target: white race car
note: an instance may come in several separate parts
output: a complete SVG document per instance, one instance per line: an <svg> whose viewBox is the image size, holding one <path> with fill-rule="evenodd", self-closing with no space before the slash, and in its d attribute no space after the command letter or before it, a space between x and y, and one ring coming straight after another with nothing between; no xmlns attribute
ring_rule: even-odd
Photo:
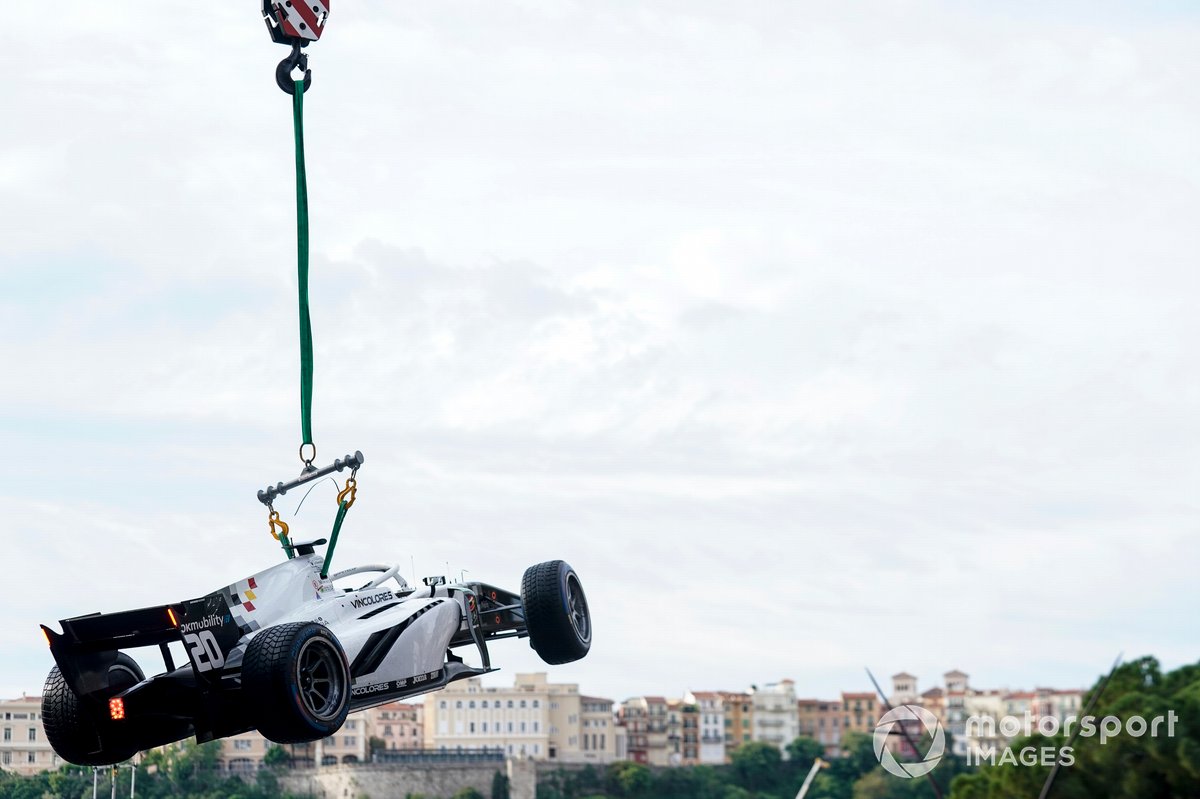
<svg viewBox="0 0 1200 799"><path fill-rule="evenodd" d="M479 582L447 583L444 577L426 578L422 587L408 586L394 565L366 565L321 577L324 560L313 548L327 543L323 540L291 544L295 557L203 597L167 605L63 620L61 634L42 626L57 665L50 670L43 694L43 723L51 746L67 761L83 765L113 764L130 758L135 752L193 736L201 742L256 729L273 742L286 743L313 741L336 733L350 712L443 688L449 682L493 671L486 644L498 638L526 637L546 663L561 664L584 658L591 646L592 623L580 578L568 564L556 559L526 569L519 595ZM124 649L159 646L165 672L148 678ZM176 666L168 644L182 642L190 662ZM469 665L453 651L461 646L476 649L480 666ZM371 575L359 588L339 588L334 584L357 575Z"/></svg>

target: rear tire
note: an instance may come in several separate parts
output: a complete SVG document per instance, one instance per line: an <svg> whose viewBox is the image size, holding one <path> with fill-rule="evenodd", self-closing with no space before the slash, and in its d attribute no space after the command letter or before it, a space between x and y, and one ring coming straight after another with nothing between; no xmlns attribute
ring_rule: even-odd
<svg viewBox="0 0 1200 799"><path fill-rule="evenodd" d="M340 729L348 714L351 682L345 654L335 635L322 625L312 622L280 624L261 631L248 644L242 667L242 693L249 706L251 720L262 735L276 744L303 743L327 737Z"/></svg>
<svg viewBox="0 0 1200 799"><path fill-rule="evenodd" d="M583 658L589 652L592 639L592 622L580 579L570 565L560 559L533 565L526 570L522 579L521 600L531 645L545 662L552 665L569 663Z"/></svg>
<svg viewBox="0 0 1200 799"><path fill-rule="evenodd" d="M41 711L43 724L47 738L55 752L66 761L82 766L96 766L109 765L127 760L137 752L136 745L120 727L103 713L107 707L96 708L78 698L56 664L50 671L43 690ZM116 661L108 670L109 686L99 697L105 701L144 680L142 671L136 662L126 654L118 652Z"/></svg>

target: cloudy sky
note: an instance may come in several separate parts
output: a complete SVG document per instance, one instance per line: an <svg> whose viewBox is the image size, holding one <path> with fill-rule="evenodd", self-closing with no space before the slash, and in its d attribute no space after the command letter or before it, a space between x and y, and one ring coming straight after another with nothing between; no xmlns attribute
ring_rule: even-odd
<svg viewBox="0 0 1200 799"><path fill-rule="evenodd" d="M406 574L461 573L516 588L525 565L561 556L582 573L598 629L592 655L552 674L607 697L736 688L791 676L804 696L868 688L862 668L934 677L960 667L981 687L1087 686L1119 651L1176 665L1197 659L1200 455L1200 231L1200 13L1183 2L893 2L469 0L338 1L323 40L309 50L315 82L306 98L316 348L315 436L323 460L361 448L368 458L337 562L398 561ZM8 8L0 49L0 493L7 592L0 628L0 697L38 690L51 663L36 624L201 595L277 560L255 490L296 472L299 437L290 105L272 77L285 48L270 43L254 2L159 6L25 3ZM294 496L280 507L298 535L327 533L335 488L324 482L294 518ZM522 642L495 647L501 682L540 663Z"/></svg>

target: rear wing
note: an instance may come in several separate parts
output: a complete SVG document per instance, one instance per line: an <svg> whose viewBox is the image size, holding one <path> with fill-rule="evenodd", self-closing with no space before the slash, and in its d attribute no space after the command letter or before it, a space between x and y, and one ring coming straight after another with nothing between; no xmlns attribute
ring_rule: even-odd
<svg viewBox="0 0 1200 799"><path fill-rule="evenodd" d="M178 625L184 606L180 603L105 614L96 613L60 621L63 631L59 634L42 624L42 629L55 660L66 680L77 695L83 696L107 689L109 668L114 664L118 650L158 645L162 651L168 672L175 668L167 645L170 641L182 641Z"/></svg>
<svg viewBox="0 0 1200 799"><path fill-rule="evenodd" d="M226 589L198 598L171 604L105 614L96 613L60 621L64 632L60 634L43 625L43 630L55 660L69 685L80 697L107 689L109 668L115 663L118 650L159 646L166 672L175 672L176 666L168 645L172 642L182 642L197 677L207 682L217 682L228 670L227 661L243 633L232 613Z"/></svg>

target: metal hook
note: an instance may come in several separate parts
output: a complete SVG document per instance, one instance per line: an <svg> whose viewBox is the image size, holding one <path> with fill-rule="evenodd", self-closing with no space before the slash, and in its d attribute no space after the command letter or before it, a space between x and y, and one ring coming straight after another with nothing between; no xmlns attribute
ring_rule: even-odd
<svg viewBox="0 0 1200 799"><path fill-rule="evenodd" d="M354 504L356 497L356 480L353 473L347 480L344 488L337 494L337 502L340 506L344 503L347 510Z"/></svg>
<svg viewBox="0 0 1200 799"><path fill-rule="evenodd" d="M292 77L292 73L296 68L304 71L303 86L303 91L307 91L311 85L311 71L307 67L307 55L301 52L302 45L297 42L292 44L292 50L288 57L282 60L276 68L276 81L279 88L290 95L294 95L296 82Z"/></svg>
<svg viewBox="0 0 1200 799"><path fill-rule="evenodd" d="M285 541L289 533L289 526L280 517L279 512L272 509L269 514L269 526L270 532L273 538L278 541Z"/></svg>

